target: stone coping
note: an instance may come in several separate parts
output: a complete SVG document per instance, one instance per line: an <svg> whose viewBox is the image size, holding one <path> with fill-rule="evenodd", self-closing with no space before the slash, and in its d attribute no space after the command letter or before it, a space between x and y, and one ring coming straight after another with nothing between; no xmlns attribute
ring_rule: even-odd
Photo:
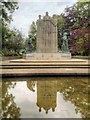
<svg viewBox="0 0 90 120"><path fill-rule="evenodd" d="M68 76L66 75L71 76L73 75L78 76L83 75L81 76L85 75L83 76L89 76L90 74L88 69L84 69L78 68L79 69L72 68L74 69L70 68L59 68L61 69L56 68L52 68L46 69L47 68L43 69L12 69L14 70L10 69L3 69L2 72L2 77L17 77L21 76L19 77L33 76L44 76L42 75L49 76L58 76L56 75L61 76Z"/></svg>
<svg viewBox="0 0 90 120"><path fill-rule="evenodd" d="M19 62L23 63L21 62L25 63L23 62L27 63L32 62L30 63L35 62L39 62L37 63L41 62L39 63L43 62L47 63L52 62L87 62L87 60L81 59L68 59L54 60L37 60L23 59L17 59L15 60L10 60L10 62L15 63L13 62L19 63L17 62L21 63Z"/></svg>

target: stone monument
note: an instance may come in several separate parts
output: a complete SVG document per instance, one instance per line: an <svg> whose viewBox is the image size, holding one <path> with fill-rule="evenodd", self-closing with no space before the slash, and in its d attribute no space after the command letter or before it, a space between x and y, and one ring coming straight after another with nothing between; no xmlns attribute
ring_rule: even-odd
<svg viewBox="0 0 90 120"><path fill-rule="evenodd" d="M39 14L39 19L37 21L37 45L36 43L37 47L36 46L37 49L37 53L57 53L58 49L57 51L57 23L55 19L51 18L48 14L48 12L46 12L46 17L45 15L43 19L42 20L40 15Z"/></svg>
<svg viewBox="0 0 90 120"><path fill-rule="evenodd" d="M57 37L58 39L57 34L57 22L54 16L52 17L49 16L47 11L46 14L42 19L41 15L39 15L39 18L36 23L37 25L37 30L36 45L36 53L34 53L26 54L26 58L28 58L32 60L58 60L63 59L67 58L65 59L71 58L71 54L68 51L64 52L60 51L62 52L58 52L58 41ZM66 40L65 38L64 41Z"/></svg>

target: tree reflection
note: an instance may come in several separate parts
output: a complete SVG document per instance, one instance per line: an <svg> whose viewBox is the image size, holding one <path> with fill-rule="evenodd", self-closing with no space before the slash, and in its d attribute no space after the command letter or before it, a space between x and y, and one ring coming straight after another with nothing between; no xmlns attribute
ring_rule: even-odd
<svg viewBox="0 0 90 120"><path fill-rule="evenodd" d="M35 92L35 81L29 81L28 79L27 84L28 89L32 91L33 92Z"/></svg>
<svg viewBox="0 0 90 120"><path fill-rule="evenodd" d="M14 101L14 97L10 92L9 94L9 89L14 88L15 87L15 83L11 82L2 82L2 117L5 118L19 118L20 116L20 108L18 107L17 106L15 102Z"/></svg>
<svg viewBox="0 0 90 120"><path fill-rule="evenodd" d="M70 78L64 78L57 81L57 90L60 91L61 94L62 92L64 100L66 101L68 100L72 102L76 107L75 109L76 113L80 113L82 114L82 118L88 118L88 78L85 77L84 79L80 77L74 77L76 78L72 77L68 77Z"/></svg>

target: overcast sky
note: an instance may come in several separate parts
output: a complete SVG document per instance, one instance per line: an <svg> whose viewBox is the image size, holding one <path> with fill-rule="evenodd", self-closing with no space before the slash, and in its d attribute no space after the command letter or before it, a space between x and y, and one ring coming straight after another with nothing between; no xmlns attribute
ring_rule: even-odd
<svg viewBox="0 0 90 120"><path fill-rule="evenodd" d="M66 6L71 6L78 0L18 0L20 1L19 4L19 9L14 12L13 17L13 22L11 24L11 28L16 28L23 32L23 35L24 33L26 37L28 35L28 31L31 23L33 22L31 21L35 21L39 18L38 17L39 14L43 16L44 14L45 16L45 12L48 11L50 16L52 16L54 14L59 14L63 12ZM54 1L56 2L53 2Z"/></svg>

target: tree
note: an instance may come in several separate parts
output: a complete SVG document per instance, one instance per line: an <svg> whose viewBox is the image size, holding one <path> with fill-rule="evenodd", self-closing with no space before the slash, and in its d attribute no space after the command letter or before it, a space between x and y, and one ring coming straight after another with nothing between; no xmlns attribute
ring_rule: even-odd
<svg viewBox="0 0 90 120"><path fill-rule="evenodd" d="M73 5L73 6L65 8L65 10L63 14L63 16L65 23L63 29L63 31L67 31L68 32L69 46L70 50L72 54L88 55L90 54L90 46L89 48L90 40L89 41L88 36L89 32L88 34L90 24L89 21L89 13L88 15L89 11L89 4L90 2L78 2Z"/></svg>
<svg viewBox="0 0 90 120"><path fill-rule="evenodd" d="M8 0L7 1L6 3L4 0L0 3L0 9L1 7L0 11L1 9L0 18L1 23L0 26L0 30L2 34L1 33L0 38L3 38L1 39L0 40L0 47L1 45L3 49L6 49L7 45L6 47L7 43L8 39L9 39L10 31L9 26L8 26L12 19L12 14L15 10L16 9L18 8L18 3L16 2L11 2ZM2 48L1 50L1 54L3 52Z"/></svg>
<svg viewBox="0 0 90 120"><path fill-rule="evenodd" d="M61 49L62 39L63 31L65 22L63 16L63 14L58 15L54 14L53 16L57 21L57 30L58 42L58 49L60 50Z"/></svg>
<svg viewBox="0 0 90 120"><path fill-rule="evenodd" d="M30 41L32 44L32 51L35 51L36 49L36 34L37 30L35 22L33 21L31 25L30 24L29 34L28 32L28 37L27 41Z"/></svg>
<svg viewBox="0 0 90 120"><path fill-rule="evenodd" d="M2 23L2 27L1 25L2 29L2 42L1 40L2 46L2 55L7 55L5 56L10 55L10 56L13 55L21 55L21 50L24 49L24 39L22 34L19 30L13 29L12 31L9 27L9 25L12 20L12 15L15 10L18 9L18 2L11 1L11 3L9 0L6 2L4 1L0 3L2 10L2 14L1 12L0 16Z"/></svg>
<svg viewBox="0 0 90 120"><path fill-rule="evenodd" d="M4 28L3 30L2 39L3 37L2 46L2 51L5 56L6 56L10 55L8 56L14 55L12 56L18 55L22 55L22 53L24 50L25 49L24 44L24 39L22 33L18 30L14 29L12 30Z"/></svg>
<svg viewBox="0 0 90 120"><path fill-rule="evenodd" d="M2 21L2 23L6 24L11 22L12 18L12 13L16 10L14 9L18 9L18 2L16 2L13 0L10 2L10 0L6 0L8 1L6 3L5 0L2 0L4 1L0 3L0 7L2 12L1 11L0 17Z"/></svg>

